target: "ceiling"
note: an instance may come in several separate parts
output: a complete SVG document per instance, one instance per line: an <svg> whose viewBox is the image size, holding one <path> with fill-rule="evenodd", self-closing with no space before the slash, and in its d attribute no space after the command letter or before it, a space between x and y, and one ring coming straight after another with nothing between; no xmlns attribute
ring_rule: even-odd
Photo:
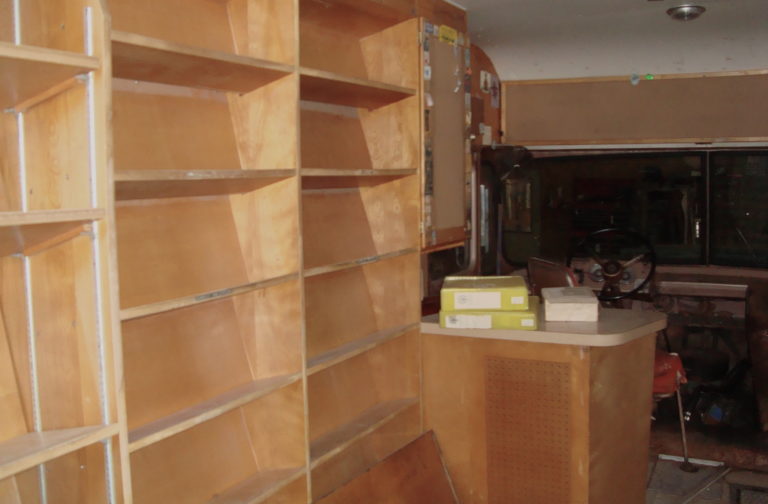
<svg viewBox="0 0 768 504"><path fill-rule="evenodd" d="M674 21L666 15L666 9L686 2L671 0L650 1L644 0L455 0L451 2L467 10L472 41L484 49L493 61L502 80L519 80L605 76L714 72L768 69L768 0L700 0L692 2L706 7L707 11L697 20L686 22Z"/></svg>

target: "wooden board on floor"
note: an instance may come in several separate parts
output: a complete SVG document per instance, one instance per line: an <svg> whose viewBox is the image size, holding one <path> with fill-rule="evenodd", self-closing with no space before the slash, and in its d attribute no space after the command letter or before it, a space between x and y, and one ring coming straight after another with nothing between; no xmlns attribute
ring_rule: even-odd
<svg viewBox="0 0 768 504"><path fill-rule="evenodd" d="M386 503L419 504L426 503L437 504L458 503L451 482L444 466L434 434L430 431L384 460L367 472L318 502L318 504L334 504L364 502L369 504Z"/></svg>

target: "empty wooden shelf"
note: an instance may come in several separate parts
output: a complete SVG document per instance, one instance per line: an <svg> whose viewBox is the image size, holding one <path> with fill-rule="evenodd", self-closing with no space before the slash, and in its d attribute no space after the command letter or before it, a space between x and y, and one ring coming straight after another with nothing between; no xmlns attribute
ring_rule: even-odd
<svg viewBox="0 0 768 504"><path fill-rule="evenodd" d="M319 70L301 68L301 95L304 100L363 108L374 109L414 96L416 93L415 89L351 77L347 77Z"/></svg>
<svg viewBox="0 0 768 504"><path fill-rule="evenodd" d="M117 434L118 426L113 424L106 426L93 426L29 433L0 443L0 480L63 455L76 451L84 447L104 440Z"/></svg>
<svg viewBox="0 0 768 504"><path fill-rule="evenodd" d="M193 47L131 33L112 31L113 72L116 77L144 81L180 85L246 93L291 73L293 69L286 65L228 53Z"/></svg>
<svg viewBox="0 0 768 504"><path fill-rule="evenodd" d="M249 192L289 177L295 174L293 170L202 170L192 171L170 170L138 170L118 172L115 177L116 185L116 198L120 200L166 198L229 194L235 194Z"/></svg>
<svg viewBox="0 0 768 504"><path fill-rule="evenodd" d="M92 56L53 49L12 44L7 42L0 42L0 72L3 76L3 81L0 87L0 109L11 108L79 75L99 68L100 64L99 59Z"/></svg>

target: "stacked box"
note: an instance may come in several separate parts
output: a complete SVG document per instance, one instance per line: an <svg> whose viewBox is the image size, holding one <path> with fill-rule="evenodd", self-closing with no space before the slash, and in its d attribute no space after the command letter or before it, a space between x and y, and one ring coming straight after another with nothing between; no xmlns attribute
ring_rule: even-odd
<svg viewBox="0 0 768 504"><path fill-rule="evenodd" d="M475 329L514 329L535 330L538 326L538 297L528 295L528 289L524 279L518 276L500 276L496 277L447 277L441 291L440 326L448 328Z"/></svg>

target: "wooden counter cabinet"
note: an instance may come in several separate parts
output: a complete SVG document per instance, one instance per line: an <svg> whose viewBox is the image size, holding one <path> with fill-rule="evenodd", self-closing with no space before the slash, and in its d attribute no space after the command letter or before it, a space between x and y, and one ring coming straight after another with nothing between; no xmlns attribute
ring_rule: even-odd
<svg viewBox="0 0 768 504"><path fill-rule="evenodd" d="M461 502L501 504L614 503L620 494L622 503L639 504L644 503L652 401L651 396L655 333L666 325L664 315L623 310L604 310L598 323L543 323L538 331L462 330L441 329L434 321L422 324L425 429L434 429Z"/></svg>

